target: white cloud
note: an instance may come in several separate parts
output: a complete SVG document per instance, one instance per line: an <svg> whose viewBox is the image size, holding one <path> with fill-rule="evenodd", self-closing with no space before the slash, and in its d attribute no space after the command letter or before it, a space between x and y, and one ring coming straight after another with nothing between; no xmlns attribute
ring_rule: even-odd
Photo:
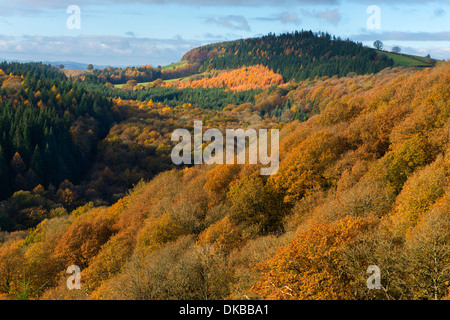
<svg viewBox="0 0 450 320"><path fill-rule="evenodd" d="M445 31L441 32L412 32L390 31L379 33L364 33L352 36L351 39L358 41L364 41L377 40L386 41L390 40L403 41L450 41L450 32Z"/></svg>
<svg viewBox="0 0 450 320"><path fill-rule="evenodd" d="M402 52L408 54L422 56L430 55L433 58L441 60L450 60L450 48L436 47L420 47L416 48L408 47L402 47Z"/></svg>
<svg viewBox="0 0 450 320"><path fill-rule="evenodd" d="M60 36L56 37L40 36L25 36L17 38L4 35L0 35L0 56L2 59L15 60L37 60L42 61L61 60L65 60L102 65L117 65L117 61L120 61L121 65L141 65L145 64L162 65L177 61L179 61L184 53L193 48L205 44L201 41L195 40L187 40L177 37L169 39L136 38L128 36L82 36L74 37Z"/></svg>
<svg viewBox="0 0 450 320"><path fill-rule="evenodd" d="M294 12L284 12L277 14L273 14L269 16L264 17L260 17L254 18L254 20L267 21L278 21L284 24L292 24L299 25L301 21L300 21L298 13Z"/></svg>
<svg viewBox="0 0 450 320"><path fill-rule="evenodd" d="M213 23L230 29L237 30L241 30L250 31L250 27L246 19L242 16L228 15L230 16L215 18L209 18L205 21L208 23Z"/></svg>
<svg viewBox="0 0 450 320"><path fill-rule="evenodd" d="M322 4L336 4L340 2L340 0L217 0L213 1L209 0L130 0L96 0L95 5L102 4L120 3L125 4L137 3L158 4L179 4L190 5L213 6L249 6L270 5L277 6L281 4L286 5ZM74 0L57 0L59 1L51 0L2 0L3 2L16 5L21 5L29 7L50 8L58 8L74 4ZM92 1L86 0L78 0L75 1L77 5L92 4Z"/></svg>
<svg viewBox="0 0 450 320"><path fill-rule="evenodd" d="M316 5L338 5L347 2L351 2L360 4L365 3L369 5L373 4L374 0L213 0L127 0L97 0L94 5L129 4L137 3L152 4L179 4L184 5L215 6L231 6L235 7L248 6L260 6L264 5L278 7L281 5L293 7L293 6ZM79 0L75 1L71 0L2 0L2 3L26 10L32 10L31 8L41 9L66 7L73 4L80 5L91 5L94 1L86 0ZM390 0L376 0L377 4L388 4L393 6L403 4L431 4L433 3L440 4L443 0L398 0L394 1Z"/></svg>
<svg viewBox="0 0 450 320"><path fill-rule="evenodd" d="M308 16L324 20L331 24L336 25L341 21L341 17L340 13L338 9L331 10L317 11L311 11L303 9L301 13L305 16Z"/></svg>
<svg viewBox="0 0 450 320"><path fill-rule="evenodd" d="M297 13L293 12L283 12L277 16L277 19L281 21L282 23L289 24L289 23L298 24L300 23L299 15Z"/></svg>

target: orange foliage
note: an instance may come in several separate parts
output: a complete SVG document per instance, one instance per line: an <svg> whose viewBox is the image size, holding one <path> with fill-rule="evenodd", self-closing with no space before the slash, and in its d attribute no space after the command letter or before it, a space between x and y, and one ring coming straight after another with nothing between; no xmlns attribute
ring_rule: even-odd
<svg viewBox="0 0 450 320"><path fill-rule="evenodd" d="M90 259L97 255L102 245L105 244L114 232L111 225L107 220L100 216L94 218L89 220L82 216L73 223L59 241L55 249L54 254L56 259L64 264L64 266L77 265L82 269L88 266Z"/></svg>
<svg viewBox="0 0 450 320"><path fill-rule="evenodd" d="M213 224L207 229L200 234L198 239L197 244L202 245L207 245L205 244L213 245L215 249L222 252L229 253L233 249L237 247L242 244L242 239L237 226L230 218L229 215L223 219Z"/></svg>
<svg viewBox="0 0 450 320"><path fill-rule="evenodd" d="M206 88L223 87L235 91L243 91L253 89L266 88L275 84L277 85L285 83L281 75L275 73L268 68L260 65L255 66L245 67L230 71L223 71L212 77L206 77L200 80L185 80L173 82L166 82L161 86L166 87L175 87L180 89L187 88L197 88L201 87Z"/></svg>
<svg viewBox="0 0 450 320"><path fill-rule="evenodd" d="M349 243L359 234L366 231L370 228L371 222L360 218L348 217L330 224L320 223L299 234L286 246L278 251L276 255L261 266L263 271L254 289L263 299L345 299L350 297L351 285L347 277L343 276L340 261L345 246Z"/></svg>

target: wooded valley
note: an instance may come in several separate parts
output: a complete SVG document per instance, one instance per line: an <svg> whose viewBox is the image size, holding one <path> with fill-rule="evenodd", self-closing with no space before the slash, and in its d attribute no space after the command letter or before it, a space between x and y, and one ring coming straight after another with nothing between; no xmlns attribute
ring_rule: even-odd
<svg viewBox="0 0 450 320"><path fill-rule="evenodd" d="M277 36L272 35L197 48L185 54L182 63L174 67L107 68L68 78L60 70L38 63L0 63L0 299L217 299L450 299L450 62L438 62L431 68L395 67L392 59L362 45L323 34L299 32ZM207 165L175 166L170 159L172 132L180 127L192 131L196 120L202 120L204 129L280 129L280 170L275 176L260 176L260 165ZM68 290L66 268L72 264L81 268L82 290ZM382 290L367 289L367 266L380 266Z"/></svg>

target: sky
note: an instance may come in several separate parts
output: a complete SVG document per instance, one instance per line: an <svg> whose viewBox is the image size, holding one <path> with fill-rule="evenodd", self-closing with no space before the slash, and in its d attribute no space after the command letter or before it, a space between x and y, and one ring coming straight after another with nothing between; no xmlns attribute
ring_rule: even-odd
<svg viewBox="0 0 450 320"><path fill-rule="evenodd" d="M277 34L299 30L323 31L342 38L360 42L372 47L375 40L381 40L386 50L399 45L404 53L424 56L428 54L437 59L450 59L450 0L420 0L249 0L100 0L96 1L80 0L0 0L0 59L27 61L72 61L89 64L118 66L165 65L179 61L188 50L206 44L265 35L271 32ZM68 6L76 6L80 11L74 11Z"/></svg>

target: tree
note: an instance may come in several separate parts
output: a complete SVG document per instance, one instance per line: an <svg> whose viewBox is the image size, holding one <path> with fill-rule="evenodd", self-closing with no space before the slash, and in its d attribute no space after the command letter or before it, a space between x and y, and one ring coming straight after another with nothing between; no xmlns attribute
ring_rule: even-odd
<svg viewBox="0 0 450 320"><path fill-rule="evenodd" d="M355 238L359 234L368 232L372 227L372 221L359 218L347 217L332 223L317 223L308 229L298 233L287 246L280 250L261 266L262 272L258 281L252 289L264 299L292 299L296 300L313 299L349 299L355 288L352 274L347 274L342 267L343 254L346 248Z"/></svg>
<svg viewBox="0 0 450 320"><path fill-rule="evenodd" d="M21 156L18 152L16 152L13 157L11 161L11 167L13 171L13 173L17 175L20 174L24 174L25 170L26 170L26 166Z"/></svg>
<svg viewBox="0 0 450 320"><path fill-rule="evenodd" d="M36 145L31 161L31 168L38 176L38 178L39 182L43 182L44 179L43 176L44 167L42 155L41 153L38 145Z"/></svg>
<svg viewBox="0 0 450 320"><path fill-rule="evenodd" d="M9 168L5 158L4 153L0 145L0 179L1 183L0 188L0 199L3 199L8 196L9 190Z"/></svg>
<svg viewBox="0 0 450 320"><path fill-rule="evenodd" d="M9 293L13 291L13 287L23 275L23 271L24 259L22 247L23 241L18 240L8 245L2 245L0 248L0 293Z"/></svg>
<svg viewBox="0 0 450 320"><path fill-rule="evenodd" d="M254 175L236 182L231 185L228 194L228 201L230 206L231 216L232 220L238 224L246 225L252 228L258 225L260 234L265 234L278 231L282 229L281 221L283 217L283 210L279 202L281 202L279 196L274 193L269 186L265 185L263 179L258 175Z"/></svg>
<svg viewBox="0 0 450 320"><path fill-rule="evenodd" d="M99 216L91 220L83 219L78 219L69 227L67 231L59 240L54 251L54 256L58 262L63 263L63 265L69 265L73 264L78 266L83 269L87 267L90 259L97 255L101 248L109 239L113 235L113 230L108 221Z"/></svg>
<svg viewBox="0 0 450 320"><path fill-rule="evenodd" d="M401 48L399 46L395 46L392 48L392 52L394 53L398 53L397 54L401 52Z"/></svg>
<svg viewBox="0 0 450 320"><path fill-rule="evenodd" d="M432 155L432 151L425 138L421 137L418 133L404 142L391 152L388 153L381 161L382 164L387 171L387 174L386 178L395 193L399 193L402 189L403 185L416 170L416 169L429 163Z"/></svg>
<svg viewBox="0 0 450 320"><path fill-rule="evenodd" d="M393 224L394 230L400 234L405 234L409 228L414 227L423 215L428 211L435 201L441 197L444 193L445 181L445 174L442 156L434 163L420 170L417 170L407 181L403 186L401 192L396 200L396 207L391 217Z"/></svg>
<svg viewBox="0 0 450 320"><path fill-rule="evenodd" d="M379 41L381 40L376 40L373 45L374 45L374 47L378 50L383 50L384 45L383 42Z"/></svg>
<svg viewBox="0 0 450 320"><path fill-rule="evenodd" d="M219 221L213 224L207 229L200 234L198 238L197 244L205 246L212 245L214 250L221 252L227 253L231 252L234 248L239 246L242 240L237 225L231 220L229 216L227 216Z"/></svg>
<svg viewBox="0 0 450 320"><path fill-rule="evenodd" d="M85 279L86 286L91 290L97 289L102 283L112 276L120 273L133 251L133 244L132 237L128 234L131 232L125 232L113 236L106 244L102 246L101 251L90 261L89 266L84 272L83 278Z"/></svg>
<svg viewBox="0 0 450 320"><path fill-rule="evenodd" d="M152 217L147 220L138 235L137 242L137 246L140 248L144 248L148 251L151 251L162 246L170 241L174 241L185 232L178 222L174 220L168 212L159 217Z"/></svg>
<svg viewBox="0 0 450 320"><path fill-rule="evenodd" d="M89 71L92 71L94 68L92 64L90 64L87 66L87 70Z"/></svg>
<svg viewBox="0 0 450 320"><path fill-rule="evenodd" d="M269 182L273 184L274 190L285 195L285 203L293 204L304 197L308 192L329 186L331 182L324 173L337 159L342 150L343 146L341 142L336 135L327 131L320 131L313 134L298 145L292 148L286 158L281 161L279 174L269 177Z"/></svg>
<svg viewBox="0 0 450 320"><path fill-rule="evenodd" d="M449 195L447 194L425 215L422 217L417 225L406 237L406 244L409 256L407 261L408 271L413 275L410 283L415 299L429 299L440 300L447 294L447 290L450 279L450 234Z"/></svg>
<svg viewBox="0 0 450 320"><path fill-rule="evenodd" d="M60 70L62 70L66 67L62 64L59 65Z"/></svg>

